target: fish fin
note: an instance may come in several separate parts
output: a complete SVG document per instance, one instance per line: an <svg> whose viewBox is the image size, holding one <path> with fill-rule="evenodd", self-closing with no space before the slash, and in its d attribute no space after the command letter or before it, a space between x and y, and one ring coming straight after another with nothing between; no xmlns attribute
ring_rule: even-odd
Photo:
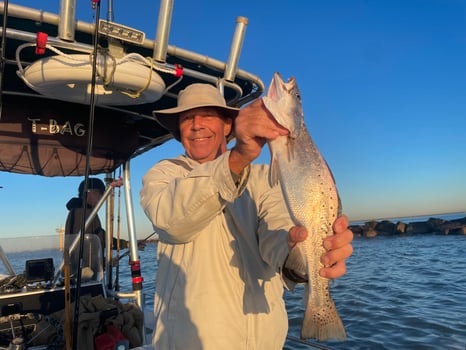
<svg viewBox="0 0 466 350"><path fill-rule="evenodd" d="M341 198L338 192L337 191L338 199L338 206L337 215L338 217L342 215L342 203Z"/></svg>
<svg viewBox="0 0 466 350"><path fill-rule="evenodd" d="M311 294L310 291L311 288L309 283L304 286L303 303L305 306L308 305L309 301L309 298Z"/></svg>
<svg viewBox="0 0 466 350"><path fill-rule="evenodd" d="M303 251L302 244L298 244L292 249L291 249L284 266L286 268L293 271L294 273L307 279L307 265L305 252Z"/></svg>
<svg viewBox="0 0 466 350"><path fill-rule="evenodd" d="M271 158L269 170L269 183L271 187L272 187L278 184L279 180L278 167L278 163L276 158L274 157L272 151L271 154Z"/></svg>
<svg viewBox="0 0 466 350"><path fill-rule="evenodd" d="M284 125L286 125L283 121L285 120L280 110L273 99L267 96L263 96L262 99L263 103L266 108L270 113L275 121L280 125L283 127L287 127Z"/></svg>
<svg viewBox="0 0 466 350"><path fill-rule="evenodd" d="M324 301L320 307L312 304L313 303L307 303L307 305L301 330L301 339L307 339L312 338L320 341L331 340L329 339L342 341L346 339L346 332L333 300L329 298L330 299Z"/></svg>
<svg viewBox="0 0 466 350"><path fill-rule="evenodd" d="M295 149L297 145L296 140L290 137L288 137L287 142L287 147L286 147L288 152L287 157L288 155L288 161L290 162L294 159L296 154Z"/></svg>
<svg viewBox="0 0 466 350"><path fill-rule="evenodd" d="M263 96L262 99L264 105L269 112L273 115L274 105L273 107L274 102L273 101L270 97L266 96ZM274 117L275 119L275 116Z"/></svg>

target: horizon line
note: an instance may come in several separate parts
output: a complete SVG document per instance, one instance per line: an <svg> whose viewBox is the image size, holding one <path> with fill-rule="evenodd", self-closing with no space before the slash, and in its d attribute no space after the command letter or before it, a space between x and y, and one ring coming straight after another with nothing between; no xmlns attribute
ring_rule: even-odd
<svg viewBox="0 0 466 350"><path fill-rule="evenodd" d="M386 220L390 221L394 221L391 219L403 219L421 217L426 217L428 216L433 217L437 216L454 215L458 214L459 215L465 215L466 217L466 211L453 211L451 212L445 212L441 213L435 212L437 213L423 214L408 215L402 216L397 216L383 217L367 219L355 219L350 220L350 226L352 223L359 222L380 221Z"/></svg>

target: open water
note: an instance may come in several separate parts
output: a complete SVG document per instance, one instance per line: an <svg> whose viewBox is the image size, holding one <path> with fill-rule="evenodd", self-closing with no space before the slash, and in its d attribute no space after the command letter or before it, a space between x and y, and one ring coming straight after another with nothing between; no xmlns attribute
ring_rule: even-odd
<svg viewBox="0 0 466 350"><path fill-rule="evenodd" d="M346 328L348 340L344 342L328 342L318 344L324 349L466 349L466 236L415 235L417 236L397 237L356 238L353 243L354 253L347 263L348 270L346 275L332 283L332 294ZM152 304L156 271L156 244L149 244L140 256L144 280L144 288L148 304ZM301 300L303 289L298 287L294 292L284 292L290 320L289 332L290 336L299 338L299 331L304 309ZM60 255L58 251L38 251L40 252L17 253L11 254L13 268L20 272L24 269L23 260L26 255L29 259ZM128 258L122 258L120 270L122 274L120 281L129 281L130 270L126 263ZM285 349L313 349L310 345L287 340ZM129 284L122 286L122 290L128 290Z"/></svg>
<svg viewBox="0 0 466 350"><path fill-rule="evenodd" d="M333 282L332 294L346 328L348 340L341 343L324 343L331 349L466 349L466 236L456 236L416 235L418 236L398 237L356 238L353 243L354 253L347 263L347 274ZM298 338L303 311L298 292L286 294L290 323L290 333ZM310 349L310 346L287 342L287 349Z"/></svg>

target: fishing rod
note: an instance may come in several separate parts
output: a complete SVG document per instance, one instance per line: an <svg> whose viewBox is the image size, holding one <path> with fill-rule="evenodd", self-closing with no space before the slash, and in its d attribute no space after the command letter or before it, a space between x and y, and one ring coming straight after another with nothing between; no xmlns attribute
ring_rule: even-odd
<svg viewBox="0 0 466 350"><path fill-rule="evenodd" d="M157 233L155 230L154 232L153 232L145 238L141 241L146 241L151 237Z"/></svg>
<svg viewBox="0 0 466 350"><path fill-rule="evenodd" d="M157 233L155 230L154 232L153 232L145 238L142 240L140 242L144 242L148 240L151 237ZM122 259L124 257L129 255L130 254L130 250L126 251L125 253L118 257L118 261ZM139 241L137 242L139 243Z"/></svg>
<svg viewBox="0 0 466 350"><path fill-rule="evenodd" d="M91 82L89 119L86 156L85 161L85 178L83 203L87 203L87 194L88 182L90 171L90 157L93 147L93 134L96 102L95 99L96 77L97 65L98 39L98 23L100 16L100 0L92 0L92 6L95 10L94 39L93 52L92 69ZM75 304L74 311L71 345L73 350L78 350L78 328L80 308L80 299L84 246L86 207L84 204L84 212L82 218L80 237L78 264L78 268L76 284Z"/></svg>
<svg viewBox="0 0 466 350"><path fill-rule="evenodd" d="M118 289L119 283L119 261L124 257L130 255L130 249L128 249L125 253L119 256L117 256L114 262L114 266L116 267L116 277L114 283L116 289ZM155 234L158 233L155 231L142 240L141 241L141 242L145 242L146 241Z"/></svg>
<svg viewBox="0 0 466 350"><path fill-rule="evenodd" d="M8 0L4 0L4 8L2 28L1 42L1 46L0 51L1 49L0 64L0 120L2 116L3 106L3 81L5 68L6 56L5 58L6 42L6 33L8 13Z"/></svg>
<svg viewBox="0 0 466 350"><path fill-rule="evenodd" d="M293 336L287 335L286 339L287 338L290 341L295 342L309 346L316 349L323 350L332 350L331 348L320 344L303 339L298 338Z"/></svg>

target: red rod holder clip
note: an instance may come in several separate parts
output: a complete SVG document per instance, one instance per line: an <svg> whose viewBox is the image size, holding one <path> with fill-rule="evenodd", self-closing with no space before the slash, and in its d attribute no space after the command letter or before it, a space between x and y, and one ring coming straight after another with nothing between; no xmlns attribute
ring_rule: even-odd
<svg viewBox="0 0 466 350"><path fill-rule="evenodd" d="M123 186L123 179L124 178L120 177L117 179L112 181L111 186L115 188L115 187L119 187Z"/></svg>
<svg viewBox="0 0 466 350"><path fill-rule="evenodd" d="M101 0L91 0L92 5L92 9L95 10L97 6L98 3L99 5L100 1Z"/></svg>
<svg viewBox="0 0 466 350"><path fill-rule="evenodd" d="M43 32L38 32L36 38L36 46L35 53L38 55L43 55L45 52L48 38L48 34Z"/></svg>
<svg viewBox="0 0 466 350"><path fill-rule="evenodd" d="M175 77L181 77L183 74L183 69L182 65L178 64L175 64L175 74L174 72Z"/></svg>

